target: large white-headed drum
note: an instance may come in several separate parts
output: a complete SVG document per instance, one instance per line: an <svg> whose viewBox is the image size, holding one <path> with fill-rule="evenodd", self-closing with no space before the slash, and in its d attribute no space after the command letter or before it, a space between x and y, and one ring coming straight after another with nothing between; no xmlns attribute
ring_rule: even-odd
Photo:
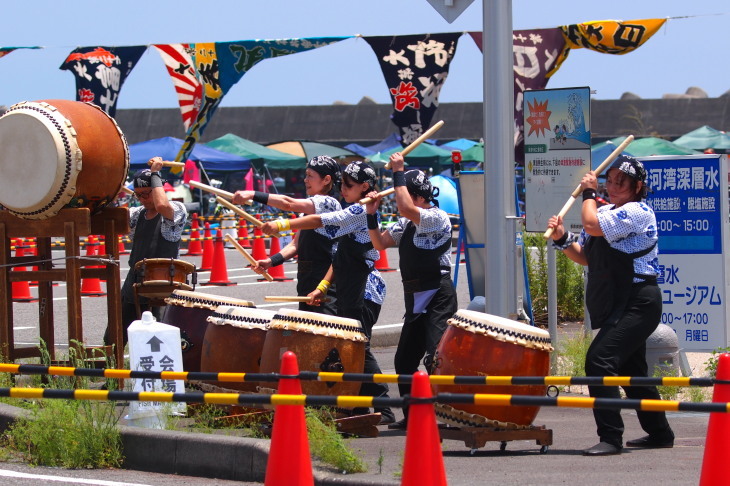
<svg viewBox="0 0 730 486"><path fill-rule="evenodd" d="M127 143L115 121L96 105L68 100L43 100L34 102L23 102L13 105L0 119L0 205L18 217L29 219L46 219L56 215L63 208L89 208L93 214L113 201L122 188L129 170L129 155Z"/></svg>
<svg viewBox="0 0 730 486"><path fill-rule="evenodd" d="M433 375L502 376L547 376L550 368L550 353L553 349L548 332L539 328L501 317L468 310L458 310L448 321L448 326L437 348L434 364ZM465 404L436 404L436 414L439 419L452 425L472 426L526 427L531 425L539 411L539 407L528 407L522 406L506 407ZM527 395L545 395L546 385L516 386L454 385L435 385L435 393L445 392L470 394L479 393Z"/></svg>
<svg viewBox="0 0 730 486"><path fill-rule="evenodd" d="M276 312L264 309L226 305L220 305L207 319L208 325L204 336L200 366L202 372L259 373L260 365L264 343L268 327ZM220 387L247 392L257 392L258 383L253 382L222 382L215 381L211 383Z"/></svg>
<svg viewBox="0 0 730 486"><path fill-rule="evenodd" d="M364 367L366 336L358 320L284 308L279 310L270 323L263 348L260 371L264 373L279 372L281 358L286 351L292 351L296 356L300 371L363 373ZM313 395L358 395L360 382L326 382L302 380L301 385L304 394Z"/></svg>
<svg viewBox="0 0 730 486"><path fill-rule="evenodd" d="M181 342L183 354L183 366L185 371L200 371L201 358L205 333L209 324L207 319L220 305L228 305L242 307L255 307L253 302L228 297L183 290L174 290L171 296L165 299L167 306L162 317L161 322L178 327L181 331Z"/></svg>

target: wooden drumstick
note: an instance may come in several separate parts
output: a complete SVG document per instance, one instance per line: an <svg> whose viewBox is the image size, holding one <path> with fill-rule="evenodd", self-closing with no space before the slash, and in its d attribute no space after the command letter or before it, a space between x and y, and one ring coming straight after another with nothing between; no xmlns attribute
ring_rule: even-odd
<svg viewBox="0 0 730 486"><path fill-rule="evenodd" d="M424 141L431 136L437 131L444 125L444 121L440 120L435 124L427 130L415 140L402 150L401 153L404 157L413 150ZM385 169L390 169L390 162L385 163Z"/></svg>
<svg viewBox="0 0 730 486"><path fill-rule="evenodd" d="M122 186L121 191L129 195L133 195L134 193L134 191L125 186Z"/></svg>
<svg viewBox="0 0 730 486"><path fill-rule="evenodd" d="M249 254L247 250L242 247L230 234L226 234L224 237L225 240L233 244L236 249L249 261L252 266L258 266L257 261ZM275 279L267 273L269 272L264 272L262 275L266 280L270 282Z"/></svg>
<svg viewBox="0 0 730 486"><path fill-rule="evenodd" d="M163 160L162 165L168 167L176 167L183 168L185 167L185 163L181 162L168 161L164 161ZM152 165L152 160L148 161L148 165Z"/></svg>
<svg viewBox="0 0 730 486"><path fill-rule="evenodd" d="M309 302L310 298L305 296L265 296L264 299L267 302L301 302L305 303ZM321 300L325 302L329 302L330 301L329 297Z"/></svg>
<svg viewBox="0 0 730 486"><path fill-rule="evenodd" d="M388 189L387 189L378 193L379 196L384 197L391 194L395 192L395 188L393 187ZM358 204L364 205L369 203L373 201L373 198L367 197L360 200Z"/></svg>
<svg viewBox="0 0 730 486"><path fill-rule="evenodd" d="M634 135L628 135L624 141L596 168L595 172L596 176L600 175L602 171L606 169L634 139ZM567 213L577 198L582 192L580 183L579 184L564 205L558 214L559 217L564 217ZM545 239L549 239L555 228L548 228L546 232L543 235Z"/></svg>
<svg viewBox="0 0 730 486"><path fill-rule="evenodd" d="M223 206L231 210L251 223L258 228L260 228L265 224L259 220L248 213L239 208L230 202L224 199L217 195L216 201ZM273 237L280 237L282 236L278 233L270 235Z"/></svg>
<svg viewBox="0 0 730 486"><path fill-rule="evenodd" d="M190 181L189 184L190 186L222 197L228 200L232 199L234 195L233 193L208 185L195 181ZM251 204L251 202L247 202L247 204Z"/></svg>

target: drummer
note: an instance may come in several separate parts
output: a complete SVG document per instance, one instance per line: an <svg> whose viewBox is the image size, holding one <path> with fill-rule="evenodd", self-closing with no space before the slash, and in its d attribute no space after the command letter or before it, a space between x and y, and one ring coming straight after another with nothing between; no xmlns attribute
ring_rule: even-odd
<svg viewBox="0 0 730 486"><path fill-rule="evenodd" d="M187 211L183 203L169 200L163 188L163 182L160 172L163 166L163 158L154 156L148 163L151 168L138 171L133 177L134 194L141 205L129 209L132 244L129 261L130 268L122 287L122 311L123 343L127 342L127 327L138 318L133 285L136 281L134 268L136 263L146 258L177 258L187 215ZM160 307L150 305L148 299L139 296L140 313L149 310L160 320ZM104 343L108 345L112 342L111 330L107 327L104 337Z"/></svg>
<svg viewBox="0 0 730 486"><path fill-rule="evenodd" d="M304 181L308 199L297 199L278 194L272 194L256 191L237 191L231 200L235 204L242 204L253 201L291 212L307 214L319 214L342 210L339 201L333 197L333 193L338 189L340 181L340 164L327 155L314 156L307 164ZM324 228L304 230L297 232L293 240L278 253L257 261L257 266L251 268L256 272L263 273L273 266L280 265L298 254L297 283L297 295L302 296L309 294L324 280L333 260L335 241L329 238ZM334 300L318 305L303 302L298 305L300 310L336 315Z"/></svg>
<svg viewBox="0 0 730 486"><path fill-rule="evenodd" d="M298 230L322 228L331 240L339 239L333 263L334 278L337 282L337 316L360 320L367 337L364 373L382 373L376 359L370 349L369 340L372 334L372 329L378 318L385 295L385 283L374 264L379 258L379 252L373 248L367 230L364 207L355 203L375 188L376 176L374 169L364 162L355 161L347 165L342 176L341 193L344 201L350 205L342 210L320 214L314 214L292 220L265 223L261 230L267 235L290 229ZM378 383L363 383L360 392L363 396L388 397L388 385ZM332 280L323 280L310 295L312 301L321 300L327 292ZM392 423L395 418L392 411L388 408L374 410L382 414L381 424Z"/></svg>
<svg viewBox="0 0 730 486"><path fill-rule="evenodd" d="M438 207L438 202L434 199L438 194L438 188L434 188L421 170L404 171L404 157L399 151L390 156L397 206L400 218L381 233L376 214L381 196L374 192L367 195L373 200L366 205L368 230L375 249L382 250L394 246L399 246L399 263L403 281L406 312L394 360L396 374L410 375L416 372L421 358L427 371L431 372L436 348L447 327L447 320L457 311L457 297L451 277L451 255L452 226L448 215ZM410 393L410 384L399 384L400 396ZM407 418L388 426L405 429ZM403 413L407 416L407 408Z"/></svg>

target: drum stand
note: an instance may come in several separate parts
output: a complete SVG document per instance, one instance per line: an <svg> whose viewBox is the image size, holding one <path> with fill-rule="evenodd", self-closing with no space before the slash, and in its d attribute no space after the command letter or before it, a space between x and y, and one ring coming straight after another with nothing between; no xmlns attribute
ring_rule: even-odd
<svg viewBox="0 0 730 486"><path fill-rule="evenodd" d="M123 346L121 322L121 286L119 265L112 263L101 265L96 262L91 263L80 260L80 249L79 238L95 234L104 234L108 255L99 256L115 262L119 260L118 236L130 232L128 210L124 208L107 208L92 217L88 208L64 209L51 218L40 220L21 219L4 210L0 210L0 288L4 296L0 299L0 352L4 358L14 361L21 358L42 356L39 346L25 347L15 347L14 336L12 282L38 281L39 307L39 337L44 341L51 360L55 360L55 346L53 300L53 282L60 281L66 282L66 296L68 311L68 334L69 346L72 342L83 343L81 292L81 278L96 278L106 281L108 325L112 333L112 341L117 367L123 363ZM37 256L11 257L11 238L37 237ZM65 268L53 268L51 237L63 237L65 244ZM38 270L24 271L11 271L11 266L24 264L37 266Z"/></svg>
<svg viewBox="0 0 730 486"><path fill-rule="evenodd" d="M486 442L491 441L500 441L500 451L506 450L506 442L516 440L535 440L537 445L541 446L540 451L541 455L547 452L549 446L553 444L552 437L552 429L548 429L543 426L531 426L521 429L513 429L493 427L467 427L439 426L439 432L442 440L446 439L463 441L465 445L471 449L471 454L475 453L477 449L485 446Z"/></svg>

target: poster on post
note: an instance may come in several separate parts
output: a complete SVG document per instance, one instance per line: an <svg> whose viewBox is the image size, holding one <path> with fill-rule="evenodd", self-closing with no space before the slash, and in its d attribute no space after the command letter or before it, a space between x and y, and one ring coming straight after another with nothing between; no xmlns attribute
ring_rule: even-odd
<svg viewBox="0 0 730 486"><path fill-rule="evenodd" d="M640 158L648 171L648 185L651 190L646 201L655 211L659 236L659 274L658 282L662 292L662 313L661 322L673 328L677 335L679 349L692 352L708 352L728 346L728 319L726 305L728 294L728 263L723 251L728 248L728 189L727 156L712 154L688 156L657 156Z"/></svg>
<svg viewBox="0 0 730 486"><path fill-rule="evenodd" d="M580 182L581 178L591 167L590 92L588 87L566 88L525 91L523 102L525 118L525 223L527 232L545 232L549 218L559 212ZM574 205L564 218L565 229L575 232L581 229L579 206Z"/></svg>

